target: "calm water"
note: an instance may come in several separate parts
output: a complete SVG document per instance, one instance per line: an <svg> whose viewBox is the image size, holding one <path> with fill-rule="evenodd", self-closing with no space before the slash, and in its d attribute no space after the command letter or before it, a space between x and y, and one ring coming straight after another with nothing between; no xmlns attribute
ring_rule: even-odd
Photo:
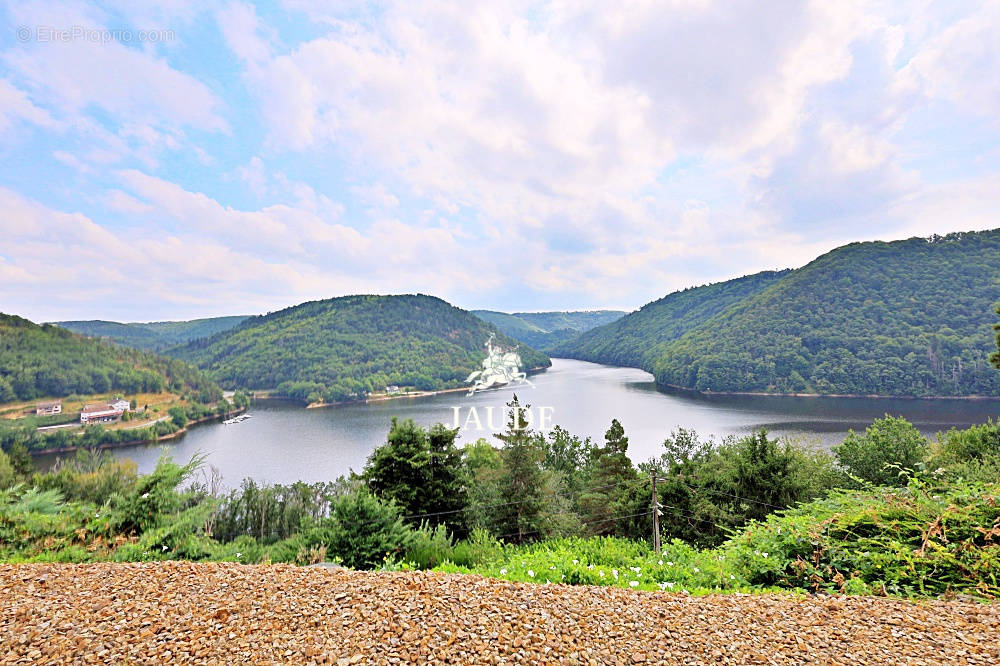
<svg viewBox="0 0 1000 666"><path fill-rule="evenodd" d="M150 471L163 450L182 463L198 452L208 454L207 462L220 470L227 485L236 485L245 477L271 482L332 480L351 469L360 470L372 449L384 441L391 417L411 418L424 425L455 422L455 407L459 408L460 443L488 436L502 428L504 405L515 391L524 403L530 404L536 424L544 414L548 426L557 423L573 433L601 440L612 418L620 419L629 437L631 457L638 462L659 455L663 437L679 426L719 438L763 427L776 434L793 436L827 446L840 442L849 428L860 429L885 413L904 416L929 435L951 427L979 423L1000 414L1000 400L989 401L715 396L710 397L658 391L648 372L554 358L552 369L531 378L534 387L504 388L467 397L465 393L446 393L428 397L307 410L297 406L258 403L252 407L253 418L237 425L208 424L195 427L186 436L171 443L115 450L115 455L136 460L141 471ZM490 407L493 413L493 429L488 421Z"/></svg>

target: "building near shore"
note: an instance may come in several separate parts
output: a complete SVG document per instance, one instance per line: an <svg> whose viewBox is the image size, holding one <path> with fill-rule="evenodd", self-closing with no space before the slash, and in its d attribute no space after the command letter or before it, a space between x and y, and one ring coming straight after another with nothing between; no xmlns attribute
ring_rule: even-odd
<svg viewBox="0 0 1000 666"><path fill-rule="evenodd" d="M35 415L49 415L60 414L62 411L62 405L61 401L54 401L50 402L42 402L36 404Z"/></svg>
<svg viewBox="0 0 1000 666"><path fill-rule="evenodd" d="M116 421L128 408L128 404L125 400L125 407L120 406L122 401L116 401L115 403L107 404L101 404L85 405L81 412L80 419L81 423L87 424L92 423L102 423Z"/></svg>

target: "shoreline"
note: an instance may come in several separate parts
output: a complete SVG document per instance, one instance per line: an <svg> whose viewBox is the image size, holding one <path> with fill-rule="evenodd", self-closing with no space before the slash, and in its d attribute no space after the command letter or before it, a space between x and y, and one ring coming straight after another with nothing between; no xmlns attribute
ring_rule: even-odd
<svg viewBox="0 0 1000 666"><path fill-rule="evenodd" d="M357 404L367 404L383 402L399 399L427 397L445 393L456 393L470 390L470 386L463 386L433 390L385 395L381 395L377 397L342 401L309 403L305 405L305 409L312 409ZM253 399L261 399L296 403L301 405L302 401L274 396L264 395ZM526 375L530 376L542 373L550 368L551 364L545 367L536 367L526 371Z"/></svg>
<svg viewBox="0 0 1000 666"><path fill-rule="evenodd" d="M428 391L402 393L391 395L386 395L370 398L332 402L328 403L324 402L312 403L305 405L305 409L313 409L340 406L354 404L370 404L390 401L400 399L427 397L444 393L453 393L457 392L468 391L468 387L458 387ZM291 400L291 402L301 402L299 401ZM267 398L275 400L278 398Z"/></svg>
<svg viewBox="0 0 1000 666"><path fill-rule="evenodd" d="M217 420L223 420L235 414L245 413L246 408L229 411L224 415L211 415L188 421L185 426L174 432L152 438L132 440L127 441L102 444L92 448L98 450L108 450L174 440L186 434L191 427ZM32 450L28 452L32 457L48 455L59 455L69 453L74 453L82 448L89 448L78 446L69 446L54 449Z"/></svg>
<svg viewBox="0 0 1000 666"><path fill-rule="evenodd" d="M719 396L748 397L781 397L871 399L916 400L929 400L1000 401L1000 396L974 395L955 396L943 395L920 396L906 395L877 394L791 393L767 392L705 391L677 385L655 382L657 388L666 389L678 392L694 394L705 397ZM615 367L626 367L624 366L611 366Z"/></svg>
<svg viewBox="0 0 1000 666"><path fill-rule="evenodd" d="M924 396L879 394L795 393L752 391L706 391L657 381L654 374L653 381L658 390L666 390L706 397L720 396L769 397L835 398L868 399L940 400L987 401L1000 401L1000 396L980 395L936 395ZM649 369L635 366L613 364L568 357L552 357L562 360L576 361L613 368L630 369L638 370L653 375Z"/></svg>

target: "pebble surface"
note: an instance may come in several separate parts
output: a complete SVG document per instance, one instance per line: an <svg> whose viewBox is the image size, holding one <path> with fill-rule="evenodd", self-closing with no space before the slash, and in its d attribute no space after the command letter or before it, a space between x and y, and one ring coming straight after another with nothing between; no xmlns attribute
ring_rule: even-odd
<svg viewBox="0 0 1000 666"><path fill-rule="evenodd" d="M286 565L251 566L223 563L168 562L149 564L0 564L0 664L297 663L336 664L696 664L700 663L931 664L1000 664L1000 604L953 601L914 602L872 597L753 595L722 595L702 597L604 587L523 584L479 577L418 572L376 573L303 568Z"/></svg>

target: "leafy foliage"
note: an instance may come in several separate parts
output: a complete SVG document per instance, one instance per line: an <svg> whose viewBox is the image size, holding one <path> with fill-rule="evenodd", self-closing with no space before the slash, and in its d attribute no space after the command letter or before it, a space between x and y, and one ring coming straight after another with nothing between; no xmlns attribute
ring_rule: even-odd
<svg viewBox="0 0 1000 666"><path fill-rule="evenodd" d="M484 342L496 330L481 320L436 298L422 295L399 296L353 296L309 302L263 316L249 318L234 329L172 349L168 353L198 364L224 385L275 389L278 395L306 401L324 400L330 402L359 396L392 384L429 390L463 385L465 378L482 362ZM519 350L525 369L549 366L549 358L523 346ZM515 347L515 342L500 333L497 337L501 345Z"/></svg>
<svg viewBox="0 0 1000 666"><path fill-rule="evenodd" d="M665 450L657 465L661 479L657 491L662 507L661 530L666 538L677 538L701 546L714 546L751 520L759 519L776 510L818 497L845 480L833 465L833 459L828 453L772 439L763 431L741 437L731 437L720 444L700 441L696 433L679 429L664 442Z"/></svg>
<svg viewBox="0 0 1000 666"><path fill-rule="evenodd" d="M744 533L734 538L724 549L750 585L789 587L829 592L884 593L912 596L929 596L962 591L995 598L1000 591L1000 484L944 484L913 477L906 488L863 491L839 490L822 499L769 517L763 522L750 525Z"/></svg>
<svg viewBox="0 0 1000 666"><path fill-rule="evenodd" d="M901 485L900 476L911 476L927 457L929 443L918 430L904 419L888 416L878 419L867 428L864 435L860 436L851 430L843 443L833 448L839 464L851 474L864 481L877 485Z"/></svg>
<svg viewBox="0 0 1000 666"><path fill-rule="evenodd" d="M218 387L199 370L184 362L87 338L50 324L37 325L18 316L0 314L0 402L118 391L128 394L169 390L192 393L207 402L222 396Z"/></svg>
<svg viewBox="0 0 1000 666"><path fill-rule="evenodd" d="M1000 395L1000 375L989 365L989 354L996 349L990 329L991 313L1000 297L1000 230L890 242L855 243L835 250L794 271L758 275L672 294L610 325L594 329L555 353L585 360L641 367L653 373L659 383L700 390L750 392L811 392L827 394L936 395Z"/></svg>

